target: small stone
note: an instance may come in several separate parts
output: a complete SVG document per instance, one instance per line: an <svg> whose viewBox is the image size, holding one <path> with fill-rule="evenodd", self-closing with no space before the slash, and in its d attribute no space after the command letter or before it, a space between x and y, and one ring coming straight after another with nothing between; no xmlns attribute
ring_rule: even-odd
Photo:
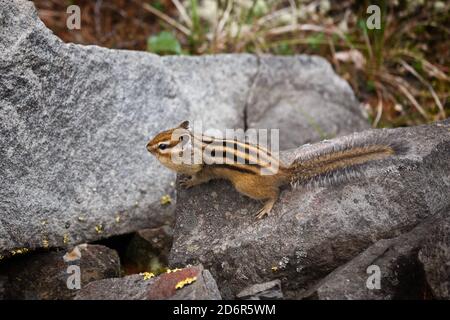
<svg viewBox="0 0 450 320"><path fill-rule="evenodd" d="M79 246L75 246L71 251L66 253L63 257L64 262L70 262L75 261L81 259L81 253L80 248Z"/></svg>
<svg viewBox="0 0 450 320"><path fill-rule="evenodd" d="M246 288L236 295L236 299L247 300L279 300L284 298L281 288L281 283L278 279L272 281L253 285Z"/></svg>

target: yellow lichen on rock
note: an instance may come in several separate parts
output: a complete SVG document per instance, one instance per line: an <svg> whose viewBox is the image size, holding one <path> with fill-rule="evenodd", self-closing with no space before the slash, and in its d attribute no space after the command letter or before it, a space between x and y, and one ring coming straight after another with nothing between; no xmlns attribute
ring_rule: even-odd
<svg viewBox="0 0 450 320"><path fill-rule="evenodd" d="M181 269L177 268L173 269L168 269L167 268L166 273L171 273L179 271L181 271Z"/></svg>
<svg viewBox="0 0 450 320"><path fill-rule="evenodd" d="M155 277L154 273L150 272L144 272L139 274L143 276L143 280L148 280L154 277Z"/></svg>
<svg viewBox="0 0 450 320"><path fill-rule="evenodd" d="M191 278L187 278L177 283L175 287L176 289L180 289L187 285L192 283L196 281L197 279L197 277L193 277Z"/></svg>
<svg viewBox="0 0 450 320"><path fill-rule="evenodd" d="M163 205L170 204L172 200L170 196L171 195L165 195L161 197L160 201L161 205Z"/></svg>
<svg viewBox="0 0 450 320"><path fill-rule="evenodd" d="M63 242L64 244L68 244L69 242L69 236L66 232L66 234L64 234L63 238Z"/></svg>
<svg viewBox="0 0 450 320"><path fill-rule="evenodd" d="M100 225L95 226L95 231L99 234L103 232L103 227L100 223Z"/></svg>
<svg viewBox="0 0 450 320"><path fill-rule="evenodd" d="M26 248L19 248L21 249L17 249L10 251L11 255L13 256L21 254L24 254L28 252L30 250Z"/></svg>

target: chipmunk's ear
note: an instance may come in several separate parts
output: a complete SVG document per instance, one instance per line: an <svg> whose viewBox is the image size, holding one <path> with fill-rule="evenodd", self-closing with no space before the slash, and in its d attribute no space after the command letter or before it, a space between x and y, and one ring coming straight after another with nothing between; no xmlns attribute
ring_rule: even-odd
<svg viewBox="0 0 450 320"><path fill-rule="evenodd" d="M185 129L189 129L189 121L185 120L187 121L184 121L177 127Z"/></svg>

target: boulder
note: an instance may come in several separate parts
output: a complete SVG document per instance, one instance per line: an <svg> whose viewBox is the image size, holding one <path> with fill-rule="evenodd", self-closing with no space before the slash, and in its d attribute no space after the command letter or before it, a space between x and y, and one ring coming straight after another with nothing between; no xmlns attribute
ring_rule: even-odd
<svg viewBox="0 0 450 320"><path fill-rule="evenodd" d="M220 300L221 298L219 291L215 282L210 273L201 266L189 267L179 270L171 270L156 277L147 273L127 276L122 278L107 279L93 282L82 288L75 298L77 300L161 300L165 299L176 300Z"/></svg>
<svg viewBox="0 0 450 320"><path fill-rule="evenodd" d="M173 244L169 258L171 266L200 263L210 270L216 280L224 298L232 298L251 283L261 283L280 278L286 298L296 298L313 283L353 258L378 240L395 237L409 231L422 221L450 205L450 119L442 122L416 127L366 131L354 134L353 139L377 139L380 135L384 139L403 142L408 149L406 154L367 164L362 178L354 178L344 183L321 187L299 188L286 188L275 205L271 216L261 220L255 220L254 214L262 205L239 194L227 181L214 181L187 190L179 189ZM299 156L341 141L345 138L336 139L306 146L281 154L287 163Z"/></svg>
<svg viewBox="0 0 450 320"><path fill-rule="evenodd" d="M433 231L440 225L448 225L450 218L450 211L445 210L428 218L409 232L395 238L379 240L345 265L338 268L321 280L305 293L302 297L308 299L331 300L378 300L409 299L420 300L434 298L426 277L425 271L419 260L424 244L429 241L430 235L434 235ZM445 269L446 263L440 259L428 259L429 273ZM435 239L441 241L449 234L438 234Z"/></svg>
<svg viewBox="0 0 450 320"><path fill-rule="evenodd" d="M289 57L280 57L276 59L260 59L258 72L254 80L246 111L247 127L252 128L279 129L279 150L285 150L298 147L306 143L310 143L369 129L370 125L357 101L348 83L334 73L333 68L324 60L305 56L299 59L293 59Z"/></svg>
<svg viewBox="0 0 450 320"><path fill-rule="evenodd" d="M366 127L366 120L357 112L357 104L348 85L337 77L324 59L304 56L282 57L243 55L226 55L195 57L160 57L153 54L63 43L39 20L32 2L23 0L0 0L0 68L2 72L0 83L0 173L1 180L0 199L0 254L5 255L19 248L62 247L159 226L171 220L176 199L173 184L176 175L163 167L147 153L145 146L151 136L184 120L201 120L204 128L244 128L266 126L280 128L284 147L319 139L318 128L328 134L337 135ZM277 107L277 123L266 119L273 118L270 103ZM171 195L171 203L160 204L164 195ZM289 98L283 99L284 85L289 86Z"/></svg>
<svg viewBox="0 0 450 320"><path fill-rule="evenodd" d="M81 244L66 252L65 250L24 254L25 255L12 258L0 265L0 278L3 276L7 277L4 292L6 299L20 299L35 300L72 299L76 294L78 290L93 281L108 278L118 277L120 274L120 262L117 253L113 250L103 246ZM79 274L79 283L76 275Z"/></svg>

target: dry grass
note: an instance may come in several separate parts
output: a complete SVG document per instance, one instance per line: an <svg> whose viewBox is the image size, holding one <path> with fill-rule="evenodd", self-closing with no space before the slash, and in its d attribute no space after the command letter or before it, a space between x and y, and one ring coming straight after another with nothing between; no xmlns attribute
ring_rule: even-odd
<svg viewBox="0 0 450 320"><path fill-rule="evenodd" d="M154 15L142 9L142 0L135 3L129 0L35 0L33 1L38 9L38 14L45 24L58 36L66 42L70 42L84 44L94 44L110 48L140 50L147 50L147 40L150 34L154 34L160 32L162 28L160 20ZM78 5L81 9L81 30L69 30L66 26L66 20L68 16L66 12L67 7L73 4ZM175 14L174 8L171 1L159 1L161 4L156 7L166 10L170 14Z"/></svg>
<svg viewBox="0 0 450 320"><path fill-rule="evenodd" d="M70 1L35 1L46 24L65 40L81 43L93 43L109 47L143 50L148 49L161 53L155 44L158 40L155 36L164 30L173 33L173 40L164 32L163 51L175 43L181 50L173 51L191 55L244 52L289 55L298 53L315 54L325 57L334 65L336 71L350 83L369 114L374 127L387 127L419 124L446 118L450 112L449 94L450 90L449 66L450 46L450 4L442 1L399 1L386 3L381 1L345 1L245 0L237 1L229 0L215 1L211 0L121 1L72 1L82 7L82 29L76 32L65 29L65 8ZM382 11L382 29L370 31L366 26L367 6L378 2ZM151 45L147 47L147 39L153 35Z"/></svg>

